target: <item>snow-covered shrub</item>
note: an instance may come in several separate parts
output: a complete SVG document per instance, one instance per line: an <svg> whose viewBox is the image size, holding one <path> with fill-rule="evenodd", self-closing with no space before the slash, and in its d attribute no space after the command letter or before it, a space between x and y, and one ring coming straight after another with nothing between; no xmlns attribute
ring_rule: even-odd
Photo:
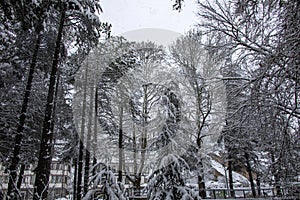
<svg viewBox="0 0 300 200"><path fill-rule="evenodd" d="M125 194L125 190L123 185L119 182L117 182L117 179L114 174L110 166L108 166L103 163L99 163L93 168L97 168L100 169L99 172L94 175L91 180L90 184L94 186L89 190L83 199L84 200L90 200L99 192L108 200L126 200L128 199Z"/></svg>
<svg viewBox="0 0 300 200"><path fill-rule="evenodd" d="M184 174L188 172L189 168L186 162L182 158L177 155L170 154L163 157L157 167L158 167L149 177L148 186L147 184L148 194L148 199L151 200L191 200L198 199L192 189L188 188L185 183L184 178Z"/></svg>

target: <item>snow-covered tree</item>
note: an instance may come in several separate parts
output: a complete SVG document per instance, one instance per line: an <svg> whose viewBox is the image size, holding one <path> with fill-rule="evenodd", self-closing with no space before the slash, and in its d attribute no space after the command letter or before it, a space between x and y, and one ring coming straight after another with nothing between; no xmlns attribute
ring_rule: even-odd
<svg viewBox="0 0 300 200"><path fill-rule="evenodd" d="M9 168L10 174L9 189L9 193L14 193L14 187L16 180L22 142L24 138L27 118L28 114L28 104L31 92L34 75L37 70L34 68L43 69L37 73L44 72L48 73L52 71L50 88L54 91L54 87L56 79L54 70L65 55L67 51L67 47L62 44L62 41L67 42L72 44L72 50L73 54L78 53L80 48L81 55L86 54L93 43L97 43L100 34L108 25L100 22L98 17L95 13L101 9L98 1L87 1L83 2L73 1L61 1L57 2L51 1L29 1L23 3L12 1L1 2L1 21L5 22L1 28L5 34L0 34L5 43L1 44L1 52L5 52L1 57L1 62L6 63L4 68L1 64L1 80L7 75L13 78L14 74L21 75L19 78L27 79L26 87L24 87L24 95L18 122L13 151ZM61 18L62 22L66 21L65 32L69 32L62 38L56 40L57 32L61 32L62 37L62 31L58 31L57 22L59 21L61 4L65 9L65 17ZM55 103L48 101L47 109L51 111L46 113L51 119L45 119L49 128L45 128L45 132L49 133L46 129L53 133L53 115L51 113L52 108L48 108ZM27 78L23 77L22 73L26 68L28 66ZM54 92L49 92L49 98L54 97ZM41 152L47 152L42 149L47 146L41 145ZM43 55L46 62L40 62ZM75 71L70 69L65 71ZM39 181L39 177L35 180ZM39 176L39 169L37 173Z"/></svg>
<svg viewBox="0 0 300 200"><path fill-rule="evenodd" d="M287 181L286 176L295 177L295 171L299 170L299 165L291 165L286 161L289 159L294 160L297 156L294 150L299 142L295 139L299 129L299 88L298 84L299 80L299 55L299 39L298 35L299 31L299 2L295 1L252 1L248 0L222 1L199 1L199 10L198 14L201 19L200 27L206 32L221 34L225 41L221 47L231 52L232 63L241 69L243 82L238 88L243 91L246 97L237 103L235 114L239 115L237 130L238 136L243 135L245 139L240 139L237 143L243 146L242 150L246 153L243 159L260 157L255 155L255 151L264 152L270 162L269 169L277 186L283 181ZM286 169L289 169L285 175L280 173ZM277 190L279 193L279 186Z"/></svg>
<svg viewBox="0 0 300 200"><path fill-rule="evenodd" d="M179 105L174 103L177 99L176 95L170 90L173 79L166 78L170 73L165 58L165 54L162 48L152 43L142 43L138 44L131 44L131 48L116 58L106 65L99 81L98 92L98 100L99 104L98 115L99 120L103 133L103 139L109 140L117 150L113 150L119 158L119 164L118 168L119 174L119 180L121 180L121 173L125 174L127 179L137 188L141 187L142 174L145 172L145 167L149 159L149 152L158 148L163 144L163 133L169 133L171 129L176 129L174 124L179 121ZM133 157L133 162L126 164L130 157Z"/></svg>
<svg viewBox="0 0 300 200"><path fill-rule="evenodd" d="M191 31L184 36L176 41L170 48L172 58L175 64L179 69L179 73L182 74L182 78L179 82L182 91L181 93L185 110L182 111L184 114L182 126L189 134L199 154L198 171L198 178L199 192L202 197L206 196L204 189L205 189L203 165L205 155L210 147L216 143L218 137L222 127L225 114L225 109L226 104L225 93L222 81L218 80L221 76L219 71L223 59L221 51L212 48L208 48L212 45L210 43L215 39L207 34L207 42L205 43L201 32Z"/></svg>
<svg viewBox="0 0 300 200"><path fill-rule="evenodd" d="M179 156L175 154L167 154L158 162L156 168L153 173L149 176L149 180L147 185L148 195L148 199L153 200L189 200L200 199L196 193L191 189L186 186L184 174L189 173L189 168L187 163Z"/></svg>
<svg viewBox="0 0 300 200"><path fill-rule="evenodd" d="M93 158L93 163L99 158L103 157L99 155L102 153L102 142L100 145L96 142L101 141L101 137L98 131L101 127L98 121L98 117L97 112L99 103L97 99L99 94L97 86L102 73L108 65L107 63L114 61L116 54L123 54L129 43L121 37L111 37L110 39L102 42L90 52L82 64L82 67L76 72L74 87L75 91L72 104L75 124L80 136L81 145L79 149L76 185L77 189L77 196L81 196L82 188L83 160L85 160L84 171L84 187L83 193L85 194L88 188L88 182L90 171L89 169L90 165L90 158ZM106 104L105 103L102 98L100 105ZM108 160L101 160L106 162Z"/></svg>
<svg viewBox="0 0 300 200"><path fill-rule="evenodd" d="M52 149L53 129L51 128L53 121L53 116L55 116L53 109L55 103L54 94L55 85L57 81L57 77L60 55L62 49L61 42L63 42L64 27L68 27L65 23L69 19L72 25L73 29L78 28L84 28L84 33L90 36L89 40L84 40L88 37L83 37L84 39L78 41L82 42L82 47L85 45L90 48L98 43L100 35L99 29L103 28L102 24L99 19L97 13L101 11L101 8L98 1L86 1L82 2L74 1L68 2L58 2L51 12L59 18L57 26L55 45L55 49L52 61L51 70L49 81L49 87L44 119L42 135L40 146L40 151L38 163L36 170L36 175L34 187L34 199L40 199L38 198L46 199L47 197L48 191L47 191L49 179L50 167L52 155ZM83 32L77 31L81 34Z"/></svg>
<svg viewBox="0 0 300 200"><path fill-rule="evenodd" d="M91 177L91 179L90 183L92 186L91 188L83 198L83 200L87 200L94 199L95 195L98 194L103 195L102 198L104 198L108 200L125 200L129 199L126 196L125 192L125 188L122 184L122 183L117 181L117 177L115 176L113 171L111 167L110 166L103 163L96 163L98 164L93 167L98 171L95 175Z"/></svg>

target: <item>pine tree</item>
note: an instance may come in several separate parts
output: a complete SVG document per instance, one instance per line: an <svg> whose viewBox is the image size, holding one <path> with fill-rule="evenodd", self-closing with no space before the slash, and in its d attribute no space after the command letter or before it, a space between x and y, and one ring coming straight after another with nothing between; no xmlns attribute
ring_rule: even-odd
<svg viewBox="0 0 300 200"><path fill-rule="evenodd" d="M7 19L11 19L16 18L15 22L11 20L14 24L19 21L21 23L22 29L19 33L22 32L33 31L35 36L33 40L34 44L34 47L31 59L27 81L20 113L18 123L15 139L14 147L11 162L9 166L9 175L8 192L7 198L16 198L17 192L17 186L16 182L18 165L20 160L20 156L21 144L24 134L24 128L26 119L26 115L28 115L28 106L34 74L37 61L38 54L41 42L41 32L43 28L42 23L44 19L44 13L47 8L47 5L43 5L43 9L39 9L36 4L30 3L27 5L14 5L13 2L6 2L7 5L2 4L2 6L9 6L4 9ZM30 12L33 16L31 16L28 14L20 15L22 11L26 11ZM15 54L16 52L12 53Z"/></svg>
<svg viewBox="0 0 300 200"><path fill-rule="evenodd" d="M150 175L147 187L148 193L148 199L151 200L191 200L198 199L197 195L191 189L186 186L185 180L183 175L189 171L187 163L181 158L177 155L171 154L167 154L169 155L164 156L158 164L156 170Z"/></svg>
<svg viewBox="0 0 300 200"><path fill-rule="evenodd" d="M47 199L48 193L48 185L50 173L50 169L52 158L52 150L53 130L51 130L51 126L53 122L53 107L55 103L54 100L54 96L58 67L60 48L60 44L62 40L63 29L65 20L66 6L60 3L61 14L59 24L55 46L55 49L52 66L50 77L50 81L48 93L45 113L45 117L43 123L43 128L41 141L40 146L40 151L38 160L38 164L36 170L36 174L34 188L34 200L43 199Z"/></svg>
<svg viewBox="0 0 300 200"><path fill-rule="evenodd" d="M118 182L111 167L103 163L96 163L98 164L94 166L95 170L99 170L98 171L91 179L91 183L93 184L92 190L91 188L84 197L83 200L87 200L94 199L94 195L100 192L100 194L104 194L104 198L106 199L113 200L126 200L128 199L125 194L125 189L121 182ZM101 186L100 191L99 190L99 186Z"/></svg>

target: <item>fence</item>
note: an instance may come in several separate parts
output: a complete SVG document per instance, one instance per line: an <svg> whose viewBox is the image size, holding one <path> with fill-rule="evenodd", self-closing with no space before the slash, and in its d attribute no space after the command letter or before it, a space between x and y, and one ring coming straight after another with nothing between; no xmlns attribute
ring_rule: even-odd
<svg viewBox="0 0 300 200"><path fill-rule="evenodd" d="M219 199L236 198L269 198L278 197L292 199L300 199L300 185L296 186L285 187L275 188L277 187L262 188L258 189L255 191L256 193L255 197L254 196L251 189L249 188L237 188L233 190L225 189L227 188L221 189L206 189L207 199Z"/></svg>
<svg viewBox="0 0 300 200"><path fill-rule="evenodd" d="M271 198L278 197L281 199L300 199L300 185L294 185L296 186L277 187L279 188L274 187L262 188L260 188L256 190L256 196L254 197L250 188L237 188L233 190L230 190L226 188L208 189L205 190L207 195L206 199L224 199L233 198L237 199L256 198L267 198L265 199ZM139 189L131 188L127 188L126 191L130 199L146 199L147 193L147 191L143 188Z"/></svg>

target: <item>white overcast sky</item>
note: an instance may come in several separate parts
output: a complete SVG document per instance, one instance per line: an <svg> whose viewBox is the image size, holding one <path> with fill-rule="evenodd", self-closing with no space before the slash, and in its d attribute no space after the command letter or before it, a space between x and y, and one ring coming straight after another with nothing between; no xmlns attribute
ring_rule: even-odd
<svg viewBox="0 0 300 200"><path fill-rule="evenodd" d="M136 30L136 29L151 28L165 29L177 32L182 34L186 32L193 27L197 20L196 13L196 7L195 0L185 0L182 12L174 11L172 8L174 1L168 0L102 0L101 3L104 12L100 16L101 20L108 22L112 24L112 35L119 35L125 32Z"/></svg>

